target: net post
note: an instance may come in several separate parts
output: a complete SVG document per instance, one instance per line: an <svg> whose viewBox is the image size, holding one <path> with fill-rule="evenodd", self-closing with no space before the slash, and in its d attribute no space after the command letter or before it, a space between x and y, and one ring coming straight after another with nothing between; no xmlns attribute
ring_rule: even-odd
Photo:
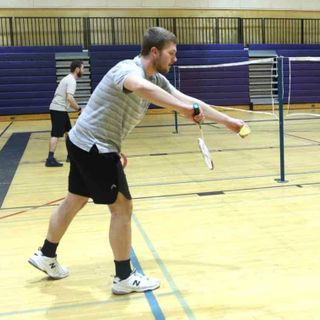
<svg viewBox="0 0 320 320"><path fill-rule="evenodd" d="M287 182L287 180L285 180L285 165L284 144L284 127L283 106L283 94L284 90L283 85L283 57L281 56L277 58L278 79L277 83L278 89L278 94L279 116L279 126L280 158L280 178L275 180L281 183Z"/></svg>
<svg viewBox="0 0 320 320"><path fill-rule="evenodd" d="M174 133L177 133L175 134L179 133L178 130L178 115L176 111L174 111L174 117L175 131Z"/></svg>
<svg viewBox="0 0 320 320"><path fill-rule="evenodd" d="M179 69L177 72L177 66L172 67L174 68L174 85L176 89L180 90L180 82L178 78L177 78L179 73ZM176 111L174 111L174 121L175 131L172 133L178 134L178 115Z"/></svg>

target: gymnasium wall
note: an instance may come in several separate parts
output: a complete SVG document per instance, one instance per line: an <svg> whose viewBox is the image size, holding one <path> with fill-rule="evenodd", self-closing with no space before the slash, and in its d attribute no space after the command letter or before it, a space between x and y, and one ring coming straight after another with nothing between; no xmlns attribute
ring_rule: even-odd
<svg viewBox="0 0 320 320"><path fill-rule="evenodd" d="M0 0L0 7L7 8L89 8L147 8L159 8L182 9L202 9L225 10L286 10L309 11L320 10L320 2L316 0L300 1L302 0L270 0L266 1L254 0L249 1L247 0L191 0L187 1L183 0L163 0L159 1L149 0L120 0L116 1L106 0L93 0L89 1L83 0L57 0L53 1L49 0L13 0L9 1L5 0Z"/></svg>
<svg viewBox="0 0 320 320"><path fill-rule="evenodd" d="M46 16L57 17L130 17L207 17L236 17L249 18L260 17L269 18L320 18L320 0L314 0L305 1L297 0L270 0L266 1L254 0L245 1L243 0L231 0L227 1L215 0L161 0L157 1L153 0L131 0L127 1L121 0L116 1L98 0L87 1L85 0L57 0L53 1L49 0L0 0L0 17L19 17L23 16L42 17Z"/></svg>

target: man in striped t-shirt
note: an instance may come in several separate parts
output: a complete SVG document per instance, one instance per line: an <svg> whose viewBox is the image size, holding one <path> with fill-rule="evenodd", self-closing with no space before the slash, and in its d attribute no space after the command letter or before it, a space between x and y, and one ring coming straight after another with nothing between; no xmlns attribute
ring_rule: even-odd
<svg viewBox="0 0 320 320"><path fill-rule="evenodd" d="M77 122L70 132L67 146L70 158L69 191L66 197L56 211L52 214L47 235L42 248L29 258L30 263L53 278L58 279L68 276L69 272L56 261L56 249L61 239L75 215L87 202L89 198L93 198L94 203L107 204L111 213L109 239L113 252L116 272L112 287L112 293L121 294L157 289L160 285L160 280L153 278L149 278L132 269L130 261L132 200L119 155L122 142L128 134L142 119L150 103L156 104L165 108L179 112L191 121L200 122L204 119L204 115L209 119L223 124L232 131L238 132L245 122L218 112L205 103L195 98L185 95L173 87L161 73L167 73L176 61L176 36L163 28L153 27L147 30L145 34L140 55L131 60L124 60L113 67L104 77L96 88ZM200 115L194 115L193 104L198 103L200 107Z"/></svg>

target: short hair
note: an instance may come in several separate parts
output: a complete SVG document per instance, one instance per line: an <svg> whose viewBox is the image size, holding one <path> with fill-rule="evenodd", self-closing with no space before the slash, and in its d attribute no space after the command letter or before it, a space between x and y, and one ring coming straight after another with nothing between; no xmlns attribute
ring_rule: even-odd
<svg viewBox="0 0 320 320"><path fill-rule="evenodd" d="M81 67L83 64L83 62L79 60L73 60L70 65L70 71L73 72L74 72L77 67L81 68Z"/></svg>
<svg viewBox="0 0 320 320"><path fill-rule="evenodd" d="M147 29L144 35L141 51L141 56L145 56L149 54L152 47L156 47L160 52L162 49L167 43L172 42L176 44L177 42L176 36L171 32L161 27L152 27Z"/></svg>

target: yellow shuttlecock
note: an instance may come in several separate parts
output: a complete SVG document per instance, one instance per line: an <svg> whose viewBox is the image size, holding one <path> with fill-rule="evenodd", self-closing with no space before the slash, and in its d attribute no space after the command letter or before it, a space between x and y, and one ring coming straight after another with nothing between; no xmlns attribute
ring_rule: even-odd
<svg viewBox="0 0 320 320"><path fill-rule="evenodd" d="M239 132L240 133L238 133L241 138L244 138L251 133L251 130L247 124L246 124L242 126Z"/></svg>

